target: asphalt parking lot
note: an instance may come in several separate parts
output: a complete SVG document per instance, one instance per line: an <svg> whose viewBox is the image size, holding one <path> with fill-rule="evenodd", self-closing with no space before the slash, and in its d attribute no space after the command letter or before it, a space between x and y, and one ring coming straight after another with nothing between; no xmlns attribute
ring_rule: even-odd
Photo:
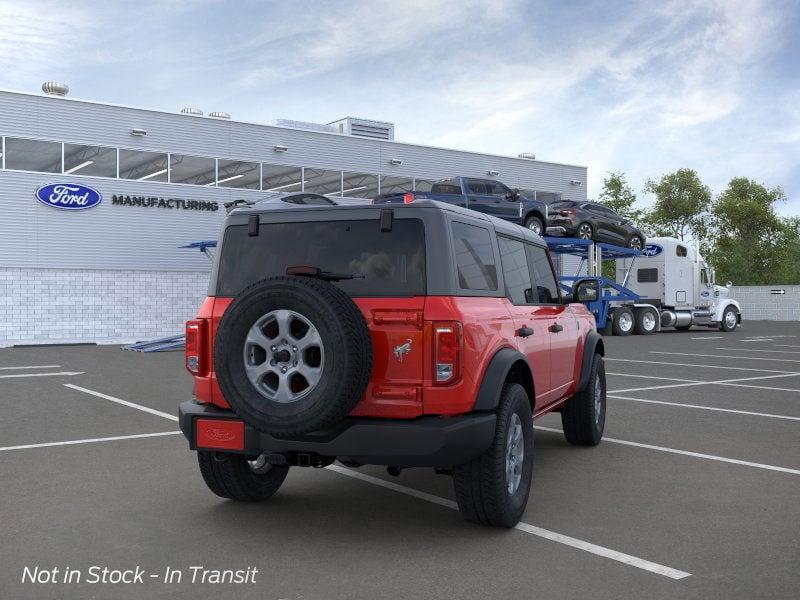
<svg viewBox="0 0 800 600"><path fill-rule="evenodd" d="M574 448L565 443L556 414L537 421L533 491L523 522L515 530L495 530L464 522L454 507L450 478L419 468L391 478L382 468L292 469L280 492L266 504L246 505L221 500L207 490L173 416L192 388L179 352L144 355L100 345L0 349L0 471L3 475L0 508L0 598L253 598L322 599L535 597L540 598L798 598L800 587L800 323L749 322L730 335L706 329L644 337L606 338L609 397L605 440L596 448ZM192 565L212 569L259 569L254 583L190 583ZM146 570L142 583L86 583L90 566ZM25 568L60 569L56 583L21 583ZM82 583L60 582L67 569L82 571ZM164 583L165 568L183 573L181 583Z"/></svg>

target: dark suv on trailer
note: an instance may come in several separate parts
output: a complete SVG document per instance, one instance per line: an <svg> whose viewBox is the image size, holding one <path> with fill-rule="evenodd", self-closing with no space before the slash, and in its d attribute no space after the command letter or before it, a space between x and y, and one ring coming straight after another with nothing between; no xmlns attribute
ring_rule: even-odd
<svg viewBox="0 0 800 600"><path fill-rule="evenodd" d="M629 220L607 207L599 203L564 200L558 200L549 205L547 227L563 227L565 231L564 236L599 241L643 250L646 239L644 233Z"/></svg>
<svg viewBox="0 0 800 600"><path fill-rule="evenodd" d="M204 482L218 496L243 501L265 500L277 491L291 466L325 467L336 460L349 467L371 464L387 465L393 475L405 467L430 467L453 477L458 507L468 519L496 526L514 526L525 509L533 472L533 417L560 411L566 439L575 445L599 444L604 429L606 388L602 342L587 307L562 296L545 243L525 227L432 200L394 206L309 206L263 202L233 209L227 217L212 274L209 295L186 330L186 366L194 378L194 399L180 404L179 425L197 455ZM581 300L580 281L574 291Z"/></svg>

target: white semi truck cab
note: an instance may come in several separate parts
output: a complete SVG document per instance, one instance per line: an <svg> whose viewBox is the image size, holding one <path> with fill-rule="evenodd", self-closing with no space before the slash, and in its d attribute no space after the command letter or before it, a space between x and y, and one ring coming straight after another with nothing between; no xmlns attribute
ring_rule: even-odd
<svg viewBox="0 0 800 600"><path fill-rule="evenodd" d="M678 239L669 237L649 238L642 256L616 260L616 281L641 297L639 301L625 311L623 306L612 309L611 321L617 321L615 331L626 326L618 320L632 313L636 315L636 332L648 334L662 327L673 327L678 330L687 330L694 325L718 328L723 331L733 331L741 322L741 313L739 303L729 297L730 282L725 286L716 285L713 271L704 261L697 250ZM648 311L658 320L654 324L646 313ZM647 331L651 323L655 326L652 331ZM644 314L644 323L640 318Z"/></svg>

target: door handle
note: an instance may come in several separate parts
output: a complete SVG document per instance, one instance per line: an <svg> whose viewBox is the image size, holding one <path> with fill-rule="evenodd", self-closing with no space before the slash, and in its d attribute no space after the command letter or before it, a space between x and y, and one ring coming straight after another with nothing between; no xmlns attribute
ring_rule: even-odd
<svg viewBox="0 0 800 600"><path fill-rule="evenodd" d="M550 332L557 333L563 331L563 326L562 326L558 323L554 323L548 328Z"/></svg>
<svg viewBox="0 0 800 600"><path fill-rule="evenodd" d="M519 337L527 337L534 334L534 330L533 329L526 326L522 326L517 330L516 335Z"/></svg>

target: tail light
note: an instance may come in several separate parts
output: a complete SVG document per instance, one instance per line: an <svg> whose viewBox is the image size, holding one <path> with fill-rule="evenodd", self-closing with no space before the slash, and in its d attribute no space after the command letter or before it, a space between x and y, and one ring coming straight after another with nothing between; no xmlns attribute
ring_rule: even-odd
<svg viewBox="0 0 800 600"><path fill-rule="evenodd" d="M462 338L462 327L459 321L439 321L433 323L433 380L434 385L451 385L460 380L461 374Z"/></svg>
<svg viewBox="0 0 800 600"><path fill-rule="evenodd" d="M414 194L412 193L405 193L403 196L403 200L404 204L409 204L413 202L414 200Z"/></svg>
<svg viewBox="0 0 800 600"><path fill-rule="evenodd" d="M185 344L185 362L187 370L194 375L201 376L205 374L207 368L205 356L206 356L207 321L203 319L195 319L187 322L185 332L186 343Z"/></svg>
<svg viewBox="0 0 800 600"><path fill-rule="evenodd" d="M558 213L562 216L569 216L575 214L575 211L572 209L564 209L566 210L562 210Z"/></svg>

